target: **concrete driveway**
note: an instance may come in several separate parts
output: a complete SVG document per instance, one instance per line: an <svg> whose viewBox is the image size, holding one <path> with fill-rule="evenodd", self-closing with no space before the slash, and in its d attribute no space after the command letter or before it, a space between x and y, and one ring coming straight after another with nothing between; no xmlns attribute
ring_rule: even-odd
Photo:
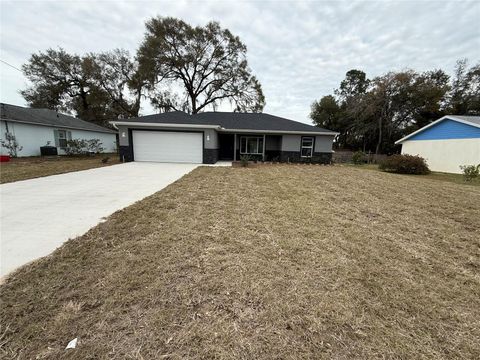
<svg viewBox="0 0 480 360"><path fill-rule="evenodd" d="M100 168L22 181L0 185L1 204L0 215L0 247L0 278L18 267L38 258L49 254L67 240L81 235L101 221L106 216L162 189L199 166L195 164L141 163L134 162Z"/></svg>

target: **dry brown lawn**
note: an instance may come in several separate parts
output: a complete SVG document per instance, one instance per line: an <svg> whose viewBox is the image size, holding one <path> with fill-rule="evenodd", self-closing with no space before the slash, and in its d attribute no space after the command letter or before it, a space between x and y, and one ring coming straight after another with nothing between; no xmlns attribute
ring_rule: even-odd
<svg viewBox="0 0 480 360"><path fill-rule="evenodd" d="M466 181L463 174L446 173L438 172L432 172L427 175L422 175L419 179L430 179L434 180L450 182L461 185L480 186L480 178L473 179L470 181ZM342 164L339 166L352 166L361 169L366 170L370 170L381 171L378 166L379 165L373 164L356 165L350 164ZM409 174L404 176L410 176Z"/></svg>
<svg viewBox="0 0 480 360"><path fill-rule="evenodd" d="M29 179L75 171L85 170L119 163L118 154L102 154L89 157L69 157L65 156L53 157L37 157L15 158L8 162L0 163L0 183L5 183ZM106 157L109 157L108 162L103 164L101 160Z"/></svg>
<svg viewBox="0 0 480 360"><path fill-rule="evenodd" d="M7 358L207 359L480 359L480 188L439 181L344 167L282 165L249 168L199 168L165 189L115 214L83 236L71 240L48 257L22 268L1 286L0 332L1 357ZM76 350L64 350L67 343L77 336L79 340Z"/></svg>

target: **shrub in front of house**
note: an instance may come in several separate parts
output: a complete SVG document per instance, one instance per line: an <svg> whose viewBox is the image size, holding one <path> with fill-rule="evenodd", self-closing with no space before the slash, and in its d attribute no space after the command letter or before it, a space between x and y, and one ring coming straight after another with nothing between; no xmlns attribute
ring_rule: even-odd
<svg viewBox="0 0 480 360"><path fill-rule="evenodd" d="M249 162L251 159L249 155L242 155L240 158L240 162L242 167L247 167L249 163Z"/></svg>
<svg viewBox="0 0 480 360"><path fill-rule="evenodd" d="M404 174L425 175L431 173L426 162L425 159L419 156L407 155L392 155L381 161L379 165L380 170L388 172Z"/></svg>
<svg viewBox="0 0 480 360"><path fill-rule="evenodd" d="M353 152L352 159L353 164L357 165L361 165L366 163L367 161L367 155L362 151L358 151L354 153Z"/></svg>
<svg viewBox="0 0 480 360"><path fill-rule="evenodd" d="M472 181L480 176L480 164L478 165L466 165L460 166L461 171L462 169L464 180L468 182Z"/></svg>
<svg viewBox="0 0 480 360"><path fill-rule="evenodd" d="M98 139L89 139L91 140L86 140L86 143L87 151L94 154L98 154L104 151L106 149L102 147L102 142Z"/></svg>
<svg viewBox="0 0 480 360"><path fill-rule="evenodd" d="M72 156L77 155L96 154L100 153L105 149L101 146L102 144L99 139L92 139L88 140L84 139L74 139L67 141L67 146L65 149L66 154Z"/></svg>
<svg viewBox="0 0 480 360"><path fill-rule="evenodd" d="M68 145L65 149L66 154L70 156L77 155L81 155L86 153L87 141L83 139L75 139L71 140L68 140L66 144Z"/></svg>

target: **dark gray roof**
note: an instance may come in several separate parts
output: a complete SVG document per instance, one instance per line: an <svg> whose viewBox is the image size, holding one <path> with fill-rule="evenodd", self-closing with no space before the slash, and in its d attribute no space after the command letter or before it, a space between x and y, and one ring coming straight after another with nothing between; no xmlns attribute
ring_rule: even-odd
<svg viewBox="0 0 480 360"><path fill-rule="evenodd" d="M180 125L184 124L193 125L215 125L230 130L274 131L299 132L323 132L335 134L333 131L280 117L271 115L266 113L250 113L228 112L207 112L190 115L180 111L170 112L150 115L137 118L131 118L117 121L121 122L167 124L176 124Z"/></svg>
<svg viewBox="0 0 480 360"><path fill-rule="evenodd" d="M53 110L45 109L28 108L2 103L0 103L0 118L3 120L8 120L14 122L19 122L45 126L92 131L110 133L116 133L116 131L82 120L81 119L59 113Z"/></svg>

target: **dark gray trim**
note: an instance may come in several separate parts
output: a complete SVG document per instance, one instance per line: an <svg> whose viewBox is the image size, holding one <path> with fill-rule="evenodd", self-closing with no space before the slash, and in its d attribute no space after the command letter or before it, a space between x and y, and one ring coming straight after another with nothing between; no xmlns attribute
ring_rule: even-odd
<svg viewBox="0 0 480 360"><path fill-rule="evenodd" d="M279 162L281 159L281 150L266 150L265 153L265 161L272 161Z"/></svg>
<svg viewBox="0 0 480 360"><path fill-rule="evenodd" d="M129 146L119 146L119 157L121 162L129 162L133 161L133 147Z"/></svg>
<svg viewBox="0 0 480 360"><path fill-rule="evenodd" d="M219 149L210 149L204 148L203 151L203 163L206 164L215 164L219 159Z"/></svg>
<svg viewBox="0 0 480 360"><path fill-rule="evenodd" d="M332 159L332 153L314 152L312 158L301 157L301 152L289 151L280 151L280 162L305 163L328 164L330 164Z"/></svg>

